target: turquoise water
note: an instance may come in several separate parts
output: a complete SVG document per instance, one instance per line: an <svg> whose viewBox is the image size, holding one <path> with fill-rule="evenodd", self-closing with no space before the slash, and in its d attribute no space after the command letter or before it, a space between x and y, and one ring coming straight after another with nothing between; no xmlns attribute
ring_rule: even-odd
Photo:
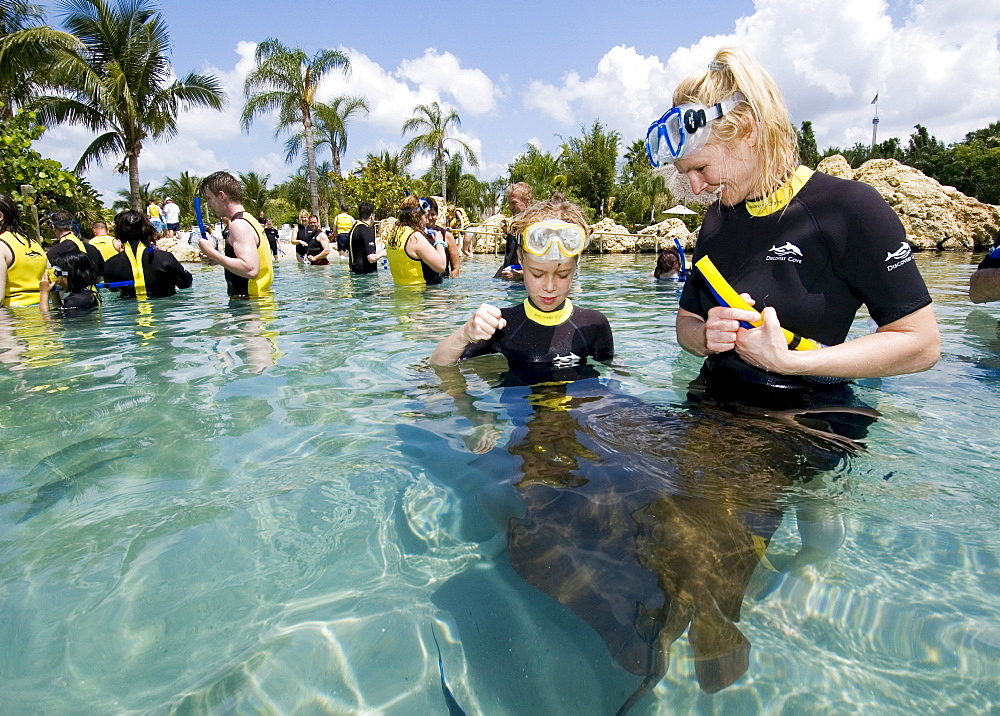
<svg viewBox="0 0 1000 716"><path fill-rule="evenodd" d="M511 569L497 513L509 508L511 490L483 499L493 484L510 484L518 463L505 447L523 433L523 394L491 388L504 362L486 357L461 366L475 410L460 409L423 360L481 301L521 301L523 293L491 279L494 257L473 259L459 280L424 291L394 289L386 276L352 277L341 267L277 266L275 304L228 303L220 270L195 267L195 288L140 311L135 303L108 300L98 317L45 323L34 310L4 310L0 325L0 435L5 457L0 471L0 712L21 714L134 713L447 714L431 630L439 639L448 686L468 714L612 714L641 680L617 665L595 630ZM982 713L1000 708L1000 544L1000 485L992 456L1000 421L1000 304L976 308L965 297L970 257L919 255L943 331L943 360L929 373L862 382L857 395L883 415L868 431L867 452L841 462L828 476L775 493L787 508L767 554L792 554L800 546L793 505L817 501L845 519L847 539L829 560L784 579L768 596L746 596L739 627L752 645L746 675L714 696L700 692L687 636L675 642L668 676L631 713ZM613 368L600 367L600 386L657 409L677 411L700 361L680 353L672 337L678 291L647 280L651 256L588 257L573 295L610 317L619 357ZM737 475L753 461L731 465ZM868 331L863 315L854 333Z"/></svg>

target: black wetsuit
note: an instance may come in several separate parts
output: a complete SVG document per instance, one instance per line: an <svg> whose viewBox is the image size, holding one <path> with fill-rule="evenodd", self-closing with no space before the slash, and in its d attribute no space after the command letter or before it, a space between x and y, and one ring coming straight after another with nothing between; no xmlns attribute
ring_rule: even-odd
<svg viewBox="0 0 1000 716"><path fill-rule="evenodd" d="M305 248L304 256L318 256L324 249L318 237L323 233L319 228L314 230L307 230L306 235L307 246Z"/></svg>
<svg viewBox="0 0 1000 716"><path fill-rule="evenodd" d="M65 294L61 296L61 308L66 309L92 309L100 306L100 301L95 291L88 289L82 289L82 290Z"/></svg>
<svg viewBox="0 0 1000 716"><path fill-rule="evenodd" d="M141 264L147 297L160 297L174 295L177 288L189 288L193 281L191 273L186 270L169 251L157 250L149 250L144 247L137 251ZM129 258L124 251L118 253L107 261L104 270L104 280L108 283L130 281L134 280L132 268ZM134 287L121 287L117 289L123 298L134 298L136 294Z"/></svg>
<svg viewBox="0 0 1000 716"><path fill-rule="evenodd" d="M517 253L520 241L518 236L512 233L507 233L505 236L505 253L502 265L495 274L493 278L502 278L503 269L518 264L518 258Z"/></svg>
<svg viewBox="0 0 1000 716"><path fill-rule="evenodd" d="M468 345L462 355L462 359L493 353L502 353L507 359L512 370L519 374L525 383L535 382L531 376L536 373L550 375L554 369L578 373L580 367L586 366L588 356L600 361L610 361L614 355L613 335L607 318L599 311L577 307L569 303L569 317L557 325L543 325L530 318L524 303L500 309L507 326L495 333L490 339ZM565 304L552 314L566 311ZM532 306L532 313L542 313Z"/></svg>
<svg viewBox="0 0 1000 716"><path fill-rule="evenodd" d="M349 264L352 273L365 274L377 272L377 264L368 260L368 256L377 253L374 229L363 221L359 221L354 224L349 234Z"/></svg>
<svg viewBox="0 0 1000 716"><path fill-rule="evenodd" d="M300 243L295 244L297 256L300 261L305 261L305 258L307 250L307 244L309 240L309 231L306 225L299 224L297 227L296 240L300 242L306 242L306 244Z"/></svg>
<svg viewBox="0 0 1000 716"><path fill-rule="evenodd" d="M53 266L59 266L59 257L68 253L80 253L79 247L73 240L66 238L49 248L46 253L50 264ZM87 239L79 239L83 244L85 248L85 252L93 263L98 277L103 273L105 260L97 247L91 245Z"/></svg>
<svg viewBox="0 0 1000 716"><path fill-rule="evenodd" d="M783 327L829 346L844 342L859 307L864 304L877 325L889 324L930 304L931 299L910 252L901 221L874 188L861 182L840 179L815 172L784 209L762 216L752 216L744 202L730 208L716 202L706 214L694 254L694 263L707 254L729 284L739 292L748 292L756 302L756 309L773 306ZM742 361L734 351L707 357L704 374L724 376L733 382L796 388L815 388L817 381L808 377L786 376L759 370ZM695 271L683 290L679 307L706 318L710 308L719 305L700 272Z"/></svg>
<svg viewBox="0 0 1000 716"><path fill-rule="evenodd" d="M271 227L265 227L264 232L267 238L272 255L277 256L278 254L278 238L279 234L278 229Z"/></svg>

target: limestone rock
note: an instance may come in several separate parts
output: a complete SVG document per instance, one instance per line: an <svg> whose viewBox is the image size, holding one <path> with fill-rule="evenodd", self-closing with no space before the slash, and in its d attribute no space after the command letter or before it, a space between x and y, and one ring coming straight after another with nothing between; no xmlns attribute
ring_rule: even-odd
<svg viewBox="0 0 1000 716"><path fill-rule="evenodd" d="M891 159L874 159L868 161L854 172L854 178L874 186L899 216L905 228L908 240L918 248L933 250L976 250L991 247L1000 230L1000 207L983 203L960 192L952 187L944 186L918 170Z"/></svg>
<svg viewBox="0 0 1000 716"><path fill-rule="evenodd" d="M161 237L156 242L157 249L171 252L179 262L186 263L197 263L201 262L201 255L198 248L189 244L186 236L182 235L178 235L173 237Z"/></svg>
<svg viewBox="0 0 1000 716"><path fill-rule="evenodd" d="M634 252L636 248L636 237L627 228L616 223L610 218L605 218L590 227L591 233L589 252L618 253Z"/></svg>
<svg viewBox="0 0 1000 716"><path fill-rule="evenodd" d="M847 179L854 179L854 170L844 156L839 154L824 158L817 167L818 171L840 178Z"/></svg>
<svg viewBox="0 0 1000 716"><path fill-rule="evenodd" d="M504 237L509 227L510 218L498 213L477 224L472 224L466 228L466 234L469 240L475 235L474 253L481 254L488 254L503 253L505 249Z"/></svg>
<svg viewBox="0 0 1000 716"><path fill-rule="evenodd" d="M694 247L695 235L690 232L682 220L678 218L670 218L640 230L636 239L636 250L642 252L655 252L658 248L663 248L672 244L675 237L680 240L682 246L686 251Z"/></svg>

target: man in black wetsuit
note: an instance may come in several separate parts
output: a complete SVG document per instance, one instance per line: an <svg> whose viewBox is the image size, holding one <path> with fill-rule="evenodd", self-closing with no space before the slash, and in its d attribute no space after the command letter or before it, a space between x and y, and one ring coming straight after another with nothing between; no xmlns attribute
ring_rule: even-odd
<svg viewBox="0 0 1000 716"><path fill-rule="evenodd" d="M520 237L509 231L505 235L506 246L503 264L493 277L511 280L523 280L523 271L519 269L512 269L508 267L520 264L517 255ZM533 192L531 186L524 182L518 182L511 187L508 193L508 202L513 218L526 209L533 201Z"/></svg>
<svg viewBox="0 0 1000 716"><path fill-rule="evenodd" d="M380 252L376 249L374 228L374 207L372 203L366 201L360 203L358 213L359 219L352 228L349 234L348 246L349 252L349 268L353 273L362 274L373 273L377 271L377 263L379 259L385 256L384 250Z"/></svg>
<svg viewBox="0 0 1000 716"><path fill-rule="evenodd" d="M48 249L47 256L50 264L54 266L59 265L59 257L67 253L86 253L94 265L95 275L100 276L104 269L104 260L103 256L97 247L91 245L87 240L77 236L73 231L74 223L74 216L66 210L55 211L51 218L51 222L55 233L56 244Z"/></svg>

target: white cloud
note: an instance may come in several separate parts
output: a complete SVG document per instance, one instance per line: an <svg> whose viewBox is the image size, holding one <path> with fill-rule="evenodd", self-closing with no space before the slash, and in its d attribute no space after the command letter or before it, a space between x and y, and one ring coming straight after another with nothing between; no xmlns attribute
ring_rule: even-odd
<svg viewBox="0 0 1000 716"><path fill-rule="evenodd" d="M463 69L457 57L449 52L439 54L434 48L428 48L422 57L411 60L403 60L397 72L398 76L417 85L422 89L442 95L446 93L452 96L459 109L472 115L486 114L496 108L496 102L499 92L485 73L478 69Z"/></svg>
<svg viewBox="0 0 1000 716"><path fill-rule="evenodd" d="M665 62L623 46L610 49L589 78L569 72L558 86L533 80L521 98L526 108L536 110L574 129L597 118L629 140L642 134L650 122L670 105L672 89L685 75L702 70L720 46L739 45L748 48L771 73L786 96L794 121L812 120L821 148L831 144L847 146L871 140L871 97L879 91L879 139L897 135L905 142L914 124L922 123L943 142L959 141L966 132L996 122L1000 88L996 80L1000 59L996 35L1000 22L1000 4L989 0L929 0L911 5L906 22L895 27L883 1L857 0L829 3L822 0L757 0L754 14L737 20L732 34L706 37L689 46L676 49Z"/></svg>

